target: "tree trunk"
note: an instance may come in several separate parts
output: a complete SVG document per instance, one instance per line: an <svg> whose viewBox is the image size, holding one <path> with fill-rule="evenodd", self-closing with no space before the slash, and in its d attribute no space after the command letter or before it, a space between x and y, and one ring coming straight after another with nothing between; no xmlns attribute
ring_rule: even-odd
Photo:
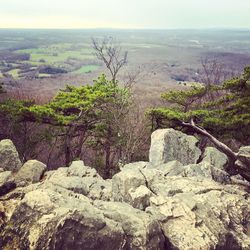
<svg viewBox="0 0 250 250"><path fill-rule="evenodd" d="M65 143L64 147L65 161L65 166L67 166L68 167L71 161L71 157L70 142L71 139L70 134L70 129L71 131L70 127L66 133Z"/></svg>
<svg viewBox="0 0 250 250"><path fill-rule="evenodd" d="M82 152L82 148L83 144L86 139L86 137L85 133L83 133L79 136L79 140L77 148L75 155L76 158L80 159L81 154Z"/></svg>
<svg viewBox="0 0 250 250"><path fill-rule="evenodd" d="M104 178L106 179L110 178L110 173L111 163L110 165L111 150L110 145L109 144L105 146L105 154L106 152L105 159L105 169Z"/></svg>
<svg viewBox="0 0 250 250"><path fill-rule="evenodd" d="M197 133L206 137L216 146L216 148L227 156L229 160L229 167L227 171L232 175L239 174L248 181L250 182L250 176L249 172L244 169L240 168L235 163L238 159L238 154L236 153L232 150L226 145L217 139L212 135L204 129L198 126L194 123L193 119L191 119L190 123L182 122L181 123L183 126L188 127L192 129Z"/></svg>

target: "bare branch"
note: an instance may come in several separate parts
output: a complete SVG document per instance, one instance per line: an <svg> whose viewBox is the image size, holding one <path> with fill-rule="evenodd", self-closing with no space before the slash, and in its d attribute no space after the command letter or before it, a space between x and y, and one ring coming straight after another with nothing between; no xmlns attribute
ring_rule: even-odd
<svg viewBox="0 0 250 250"><path fill-rule="evenodd" d="M115 43L112 37L108 37L110 38L104 38L101 42L96 39L92 38L92 46L95 51L95 55L99 60L103 62L110 73L112 78L112 80L115 84L117 76L121 68L127 64L128 59L128 53L126 50L123 54L121 47L120 48L119 44Z"/></svg>
<svg viewBox="0 0 250 250"><path fill-rule="evenodd" d="M250 178L249 167L248 167L250 163L248 159L245 159L246 162L242 162L242 159L232 150L226 145L217 139L207 131L203 128L200 127L196 125L193 119L191 119L190 123L182 122L181 121L182 126L191 128L195 132L208 138L216 147L219 150L223 153L226 154L229 160L229 168L227 169L229 173L233 174L237 174L238 173L244 178L248 181L250 182Z"/></svg>
<svg viewBox="0 0 250 250"><path fill-rule="evenodd" d="M232 161L236 161L237 159L237 154L231 150L228 146L221 142L208 132L203 128L200 127L196 125L193 119L191 119L190 123L182 122L182 125L188 127L192 128L193 130L199 134L200 134L209 138L211 142L213 142L216 147L222 152L226 154Z"/></svg>

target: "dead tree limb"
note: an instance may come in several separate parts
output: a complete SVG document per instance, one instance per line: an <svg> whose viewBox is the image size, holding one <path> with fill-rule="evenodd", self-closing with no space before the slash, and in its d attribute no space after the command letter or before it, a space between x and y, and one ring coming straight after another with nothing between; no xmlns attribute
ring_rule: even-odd
<svg viewBox="0 0 250 250"><path fill-rule="evenodd" d="M192 118L190 122L191 123L182 122L182 124L183 126L192 128L195 132L204 136L205 136L210 139L210 140L218 149L219 150L228 156L231 160L236 161L237 159L237 153L233 152L228 146L221 142L208 132L203 128L202 128L195 124L194 120Z"/></svg>
<svg viewBox="0 0 250 250"><path fill-rule="evenodd" d="M250 182L250 169L246 166L245 165L244 164L238 156L238 153L236 153L226 145L220 141L203 128L202 128L195 124L194 120L192 118L189 123L185 122L181 122L182 126L190 128L195 132L208 138L216 147L216 148L227 156L229 160L229 166L228 170L229 174L235 174L239 173L245 179ZM244 166L242 168L241 164L243 164ZM239 164L238 162L240 162L240 166Z"/></svg>

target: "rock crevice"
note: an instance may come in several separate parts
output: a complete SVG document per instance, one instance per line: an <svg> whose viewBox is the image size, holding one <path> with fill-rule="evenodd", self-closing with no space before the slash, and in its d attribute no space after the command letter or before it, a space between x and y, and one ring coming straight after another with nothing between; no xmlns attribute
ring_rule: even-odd
<svg viewBox="0 0 250 250"><path fill-rule="evenodd" d="M102 249L106 250L129 249L153 250L162 249L178 249L182 250L191 249L250 249L250 199L247 181L245 186L233 184L230 177L226 173L227 157L215 149L210 147L205 149L201 158L201 152L197 147L197 139L172 129L166 129L153 132L150 153L150 162L138 162L125 165L111 180L104 180L93 168L86 166L83 161L75 161L68 167L46 172L46 165L36 161L29 161L22 166L13 145L9 141L6 149L15 159L10 160L3 158L8 156L3 146L0 151L1 166L0 179L0 249ZM242 149L242 161L248 157L248 151ZM200 158L200 164L195 162Z"/></svg>

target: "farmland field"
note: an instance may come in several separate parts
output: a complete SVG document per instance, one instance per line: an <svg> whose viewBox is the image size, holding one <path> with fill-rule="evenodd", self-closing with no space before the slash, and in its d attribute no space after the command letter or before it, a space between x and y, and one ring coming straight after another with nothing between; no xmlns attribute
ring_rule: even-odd
<svg viewBox="0 0 250 250"><path fill-rule="evenodd" d="M90 72L95 71L99 68L98 67L97 65L86 65L88 66L83 66L79 69L73 72L73 73L77 74L88 73L92 73Z"/></svg>
<svg viewBox="0 0 250 250"><path fill-rule="evenodd" d="M91 82L104 72L108 74L105 68L95 56L91 43L91 37L101 40L105 37L112 37L124 50L128 51L128 64L119 77L120 81L125 81L128 74L140 71L140 76L137 81L137 87L147 95L151 96L166 88L174 88L183 85L187 86L191 82L200 82L199 75L201 67L201 60L205 58L214 58L221 63L226 71L240 72L244 66L250 64L250 30L244 30L101 30L15 30L1 29L0 34L0 77L7 87L18 84L31 91L52 94L67 84L77 85Z"/></svg>

